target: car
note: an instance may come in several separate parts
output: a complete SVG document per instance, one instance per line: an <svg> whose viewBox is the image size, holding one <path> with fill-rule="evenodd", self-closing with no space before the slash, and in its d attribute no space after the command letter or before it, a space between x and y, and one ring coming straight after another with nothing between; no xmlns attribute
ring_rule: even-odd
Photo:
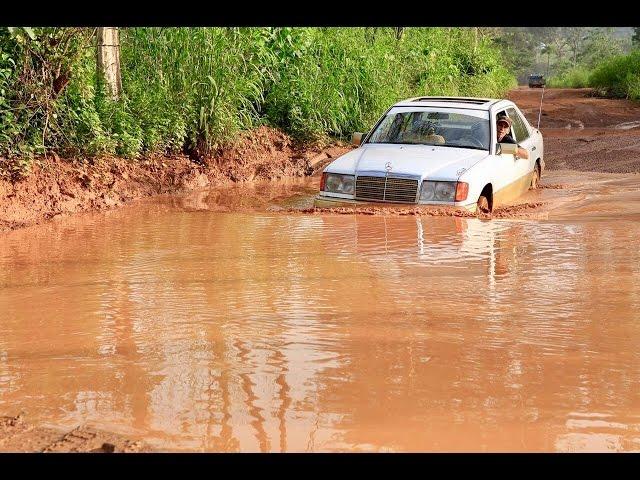
<svg viewBox="0 0 640 480"><path fill-rule="evenodd" d="M513 201L530 188L536 188L545 168L543 153L543 137L539 130L531 126L517 106L510 100L461 97L417 97L404 100L390 107L367 134L353 133L352 141L358 147L337 158L324 168L320 182L320 190L314 199L314 206L322 208L365 205L428 205L448 209L490 213L496 206ZM498 116L508 116L512 121L511 133L517 143L528 152L529 159L517 157L518 150L515 144L497 143L496 120Z"/></svg>
<svg viewBox="0 0 640 480"><path fill-rule="evenodd" d="M546 82L544 75L540 74L531 74L528 78L528 84L529 88L541 88L545 86Z"/></svg>

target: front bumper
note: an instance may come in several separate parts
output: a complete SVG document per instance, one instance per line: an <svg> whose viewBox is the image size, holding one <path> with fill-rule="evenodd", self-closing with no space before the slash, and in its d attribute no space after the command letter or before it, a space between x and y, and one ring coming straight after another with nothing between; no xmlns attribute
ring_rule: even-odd
<svg viewBox="0 0 640 480"><path fill-rule="evenodd" d="M449 211L460 211L472 213L476 211L476 203L465 205L461 205L441 204L437 203L431 204L425 204L381 202L362 201L317 195L314 199L314 207L319 208L339 208L344 207L348 208L367 207L398 208L413 209L417 208L434 209Z"/></svg>

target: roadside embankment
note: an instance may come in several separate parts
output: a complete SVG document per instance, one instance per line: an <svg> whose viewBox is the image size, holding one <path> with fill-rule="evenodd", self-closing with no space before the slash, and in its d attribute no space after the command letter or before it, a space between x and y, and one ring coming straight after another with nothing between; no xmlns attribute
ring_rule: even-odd
<svg viewBox="0 0 640 480"><path fill-rule="evenodd" d="M309 175L324 165L331 159L349 150L349 146L338 143L323 146L305 147L295 145L287 135L273 128L261 127L241 136L236 143L218 151L213 157L203 164L195 163L185 156L177 157L157 157L136 161L119 158L81 159L62 159L55 155L40 159L27 177L16 181L5 179L0 180L0 232L35 224L42 221L78 212L114 208L132 200L157 194L185 191L236 182Z"/></svg>

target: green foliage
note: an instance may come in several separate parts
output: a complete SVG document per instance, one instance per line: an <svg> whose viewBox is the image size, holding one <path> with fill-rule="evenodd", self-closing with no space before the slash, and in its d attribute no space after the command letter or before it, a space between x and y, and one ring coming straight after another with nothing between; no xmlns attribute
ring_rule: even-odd
<svg viewBox="0 0 640 480"><path fill-rule="evenodd" d="M121 60L123 92L120 100L113 100L107 92L101 75L96 72L95 29L77 28L22 28L0 29L0 155L10 158L26 158L53 150L65 155L116 155L133 158L146 154L188 152L199 159L211 154L217 148L237 137L238 132L264 124L277 126L303 141L313 141L328 135L348 135L355 130L368 130L389 105L405 97L434 94L500 97L516 83L503 64L501 53L489 38L465 28L120 28Z"/></svg>
<svg viewBox="0 0 640 480"><path fill-rule="evenodd" d="M521 28L505 28L494 40L495 44L499 47L503 54L506 65L510 70L521 77L525 76L534 69L536 42L535 37L529 32Z"/></svg>
<svg viewBox="0 0 640 480"><path fill-rule="evenodd" d="M559 88L582 88L590 86L589 78L591 71L585 67L579 66L565 71L562 75L551 78L548 83L548 87Z"/></svg>
<svg viewBox="0 0 640 480"><path fill-rule="evenodd" d="M281 29L273 39L272 50L280 60L275 82L271 84L266 99L266 110L269 120L297 137L314 139L326 134L344 135L355 130L368 129L388 106L406 97L422 95L463 95L500 96L516 82L501 64L499 51L482 40L476 46L472 29L405 28L399 42L396 29L376 29L356 28L350 29L328 28L323 29ZM296 56L290 52L302 52Z"/></svg>
<svg viewBox="0 0 640 480"><path fill-rule="evenodd" d="M630 54L617 56L610 59L604 62L595 69L589 79L590 85L605 95L622 98L628 98L636 100L640 100L640 50L634 50Z"/></svg>
<svg viewBox="0 0 640 480"><path fill-rule="evenodd" d="M85 55L87 43L91 36L90 30L75 28L0 28L0 155L30 159L33 155L45 153L48 149L57 148L58 140L65 134L59 127L60 98L70 80L74 75L78 60Z"/></svg>
<svg viewBox="0 0 640 480"><path fill-rule="evenodd" d="M587 69L591 69L609 58L619 55L623 53L621 42L613 38L605 31L601 29L597 29L590 34L586 40L584 51L580 53L579 61L580 65Z"/></svg>

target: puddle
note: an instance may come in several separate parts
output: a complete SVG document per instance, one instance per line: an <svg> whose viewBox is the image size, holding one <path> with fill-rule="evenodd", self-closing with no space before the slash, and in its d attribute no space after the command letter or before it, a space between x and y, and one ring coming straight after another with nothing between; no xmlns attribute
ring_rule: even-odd
<svg viewBox="0 0 640 480"><path fill-rule="evenodd" d="M161 197L102 214L78 215L0 236L0 413L26 412L30 420L72 428L84 422L147 442L159 450L213 451L541 451L637 450L640 440L639 401L640 242L638 177L551 171L542 181L558 186L528 193L522 204L531 203L547 217L492 219L429 216L308 214L287 212L286 208L306 208L315 190L313 180L199 193L182 197Z"/></svg>

